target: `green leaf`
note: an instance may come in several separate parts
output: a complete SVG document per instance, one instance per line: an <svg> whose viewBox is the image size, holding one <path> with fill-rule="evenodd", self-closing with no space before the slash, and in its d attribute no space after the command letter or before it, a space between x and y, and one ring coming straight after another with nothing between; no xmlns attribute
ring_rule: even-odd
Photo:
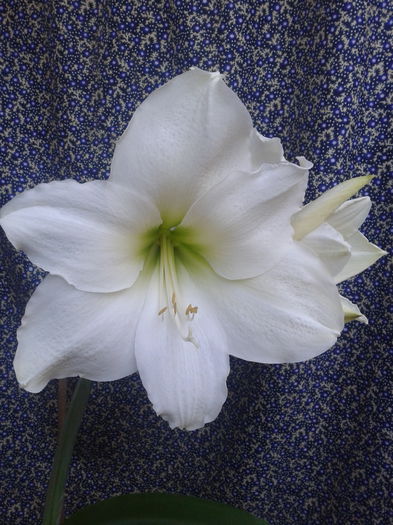
<svg viewBox="0 0 393 525"><path fill-rule="evenodd" d="M227 505L194 497L160 493L144 493L142 494L132 494L114 497L82 509L69 518L65 520L64 525L85 525L89 524L100 525L269 525L266 521L257 518L246 512Z"/></svg>

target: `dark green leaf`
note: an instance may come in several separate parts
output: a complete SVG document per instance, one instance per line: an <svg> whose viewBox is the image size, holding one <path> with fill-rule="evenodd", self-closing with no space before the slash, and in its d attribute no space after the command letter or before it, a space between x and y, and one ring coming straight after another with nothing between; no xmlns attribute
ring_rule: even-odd
<svg viewBox="0 0 393 525"><path fill-rule="evenodd" d="M156 493L146 493L144 494L132 494L115 497L84 508L76 513L65 521L64 525L204 525L268 525L266 521L257 518L239 509L223 504L190 496Z"/></svg>

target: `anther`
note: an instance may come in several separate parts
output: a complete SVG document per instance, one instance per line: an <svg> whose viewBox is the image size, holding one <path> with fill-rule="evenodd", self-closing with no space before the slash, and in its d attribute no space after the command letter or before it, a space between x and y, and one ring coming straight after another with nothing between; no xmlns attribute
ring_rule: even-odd
<svg viewBox="0 0 393 525"><path fill-rule="evenodd" d="M168 308L166 305L165 307L161 308L159 312L158 311L158 316L162 315Z"/></svg>
<svg viewBox="0 0 393 525"><path fill-rule="evenodd" d="M189 304L186 309L185 314L188 318L189 320L193 320L194 316L198 311L198 306L193 306L190 304Z"/></svg>
<svg viewBox="0 0 393 525"><path fill-rule="evenodd" d="M175 316L177 312L177 310L176 296L175 292L173 292L171 300L174 313Z"/></svg>

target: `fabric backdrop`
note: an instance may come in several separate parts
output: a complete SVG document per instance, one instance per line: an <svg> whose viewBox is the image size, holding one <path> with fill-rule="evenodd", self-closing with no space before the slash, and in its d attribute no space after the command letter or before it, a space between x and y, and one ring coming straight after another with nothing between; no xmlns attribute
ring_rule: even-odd
<svg viewBox="0 0 393 525"><path fill-rule="evenodd" d="M375 205L362 230L371 241L388 250L389 179L392 175L392 138L389 134L389 113L393 107L388 72L391 65L392 3L383 1L281 0L141 0L137 1L95 0L7 0L0 5L1 23L1 203L41 182L69 178L81 181L107 178L114 145L138 105L154 89L191 66L224 72L226 81L246 104L261 134L281 137L288 160L302 154L313 162L308 199L335 184L353 176L376 174L374 181L360 193L371 197ZM229 503L269 520L272 525L389 524L389 444L392 366L389 360L389 262L386 256L368 271L342 285L344 295L357 303L369 319L370 325L348 324L335 347L309 362L289 365L258 365L232 359L228 399L218 419L197 432L171 431L165 422L155 415L137 375L114 382L95 384L77 443L66 494L65 514L112 495L153 490L193 495ZM16 253L1 231L2 362L0 524L38 525L56 441L57 425L56 380L40 394L29 394L18 388L12 367L18 328L27 300L44 275L20 253Z"/></svg>

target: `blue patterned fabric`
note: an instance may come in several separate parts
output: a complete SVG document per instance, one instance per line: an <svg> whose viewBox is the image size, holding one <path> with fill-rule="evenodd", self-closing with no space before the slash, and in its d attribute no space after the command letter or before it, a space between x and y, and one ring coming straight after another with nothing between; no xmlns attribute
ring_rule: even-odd
<svg viewBox="0 0 393 525"><path fill-rule="evenodd" d="M370 240L383 248L389 249L388 215L391 202L392 150L391 121L392 87L389 83L393 21L390 1L272 0L265 1L183 0L116 1L112 0L8 0L0 6L1 26L1 204L40 182L69 178L81 181L107 178L115 140L121 135L138 104L155 88L192 65L225 73L226 81L246 104L258 129L266 136L281 136L288 159L302 154L313 162L308 199L352 176L374 174L376 179L360 193L371 197L375 205L362 230ZM310 362L283 366L258 365L232 359L228 399L217 421L196 432L173 431L153 412L137 375L112 383L95 384L75 450L66 495L66 515L85 505L116 494L151 490L188 494L229 503L269 520L271 525L386 525L390 522L389 478L392 474L388 435L391 428L391 331L387 316L391 313L389 260L387 256L369 270L342 285L344 295L358 304L369 319L370 325L348 324L335 347ZM56 381L51 382L43 392L34 396L19 389L12 368L17 332L27 300L44 275L10 245L1 230L2 363L0 524L38 525L56 442L57 426Z"/></svg>

